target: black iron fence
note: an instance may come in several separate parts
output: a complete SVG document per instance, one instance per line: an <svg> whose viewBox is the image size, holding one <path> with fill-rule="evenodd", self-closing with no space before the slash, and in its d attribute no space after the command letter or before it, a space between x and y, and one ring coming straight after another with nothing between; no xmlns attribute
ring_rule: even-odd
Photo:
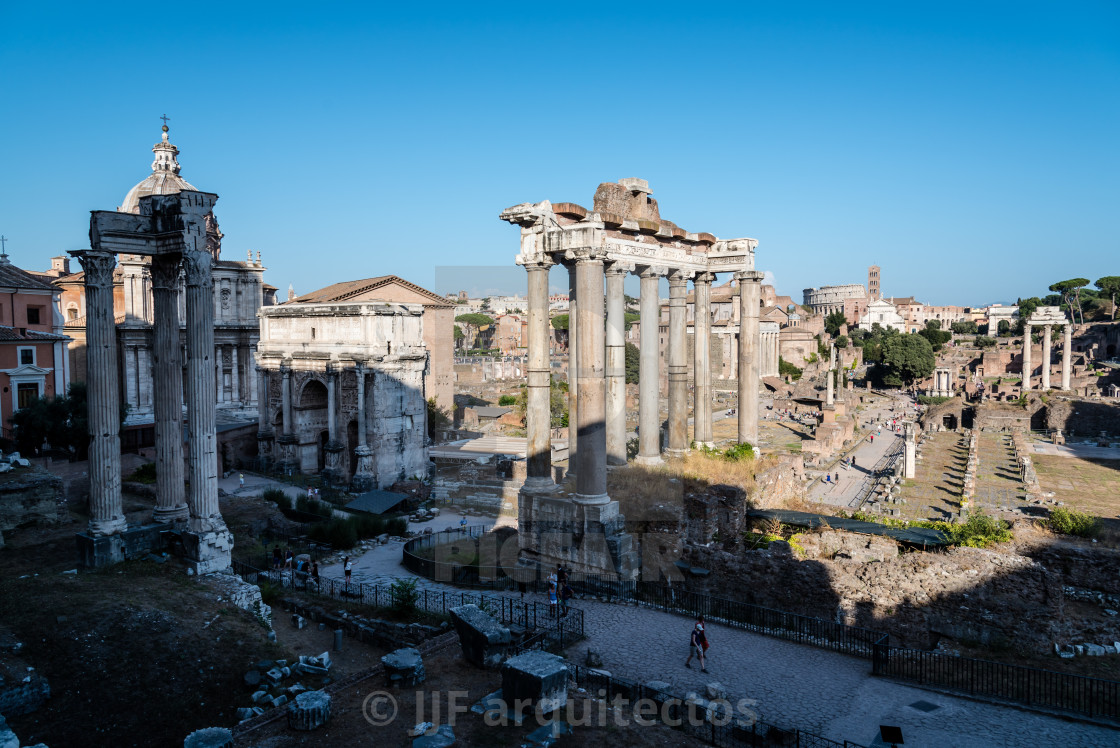
<svg viewBox="0 0 1120 748"><path fill-rule="evenodd" d="M701 702L689 702L671 693L630 680L609 675L604 671L574 665L571 669L572 678L593 696L609 701L638 724L646 725L658 721L714 746L733 748L752 746L788 746L792 748L865 748L850 741L838 742L802 730L782 728L761 720L753 709L754 701L719 699Z"/></svg>
<svg viewBox="0 0 1120 748"><path fill-rule="evenodd" d="M960 657L939 653L877 645L873 662L873 674L913 681L917 683L975 695L1010 700L1030 706L1086 715L1090 717L1120 720L1120 682L989 661Z"/></svg>
<svg viewBox="0 0 1120 748"><path fill-rule="evenodd" d="M570 608L562 615L550 605L475 592L416 588L405 585L386 585L325 578L314 579L308 572L291 569L262 569L244 561L234 560L232 564L233 571L248 582L256 584L263 582L341 601L397 610L415 610L436 615L448 615L451 608L467 604L477 605L505 625L518 625L528 632L547 632L547 639L563 649L585 637L583 611Z"/></svg>

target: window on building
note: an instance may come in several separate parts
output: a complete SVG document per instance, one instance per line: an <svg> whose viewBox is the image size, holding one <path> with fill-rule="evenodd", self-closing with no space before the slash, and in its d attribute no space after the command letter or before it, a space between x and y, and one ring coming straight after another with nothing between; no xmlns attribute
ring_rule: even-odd
<svg viewBox="0 0 1120 748"><path fill-rule="evenodd" d="M26 311L28 324L40 324L40 307L27 307Z"/></svg>
<svg viewBox="0 0 1120 748"><path fill-rule="evenodd" d="M35 365L35 349L32 347L21 347L19 350L19 365Z"/></svg>
<svg viewBox="0 0 1120 748"><path fill-rule="evenodd" d="M77 308L72 306L67 309L68 319L72 320L76 320L78 317L78 312Z"/></svg>
<svg viewBox="0 0 1120 748"><path fill-rule="evenodd" d="M35 400L39 397L39 384L35 383L19 383L17 386L17 408L22 409L29 406Z"/></svg>

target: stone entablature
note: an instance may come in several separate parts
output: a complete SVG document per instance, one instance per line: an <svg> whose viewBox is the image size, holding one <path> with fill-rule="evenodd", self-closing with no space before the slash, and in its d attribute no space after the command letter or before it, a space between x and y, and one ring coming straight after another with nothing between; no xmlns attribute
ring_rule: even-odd
<svg viewBox="0 0 1120 748"><path fill-rule="evenodd" d="M804 306L809 307L815 313L825 316L837 311L843 312L845 299L867 299L867 292L862 284L843 284L816 288L808 288L803 290Z"/></svg>
<svg viewBox="0 0 1120 748"><path fill-rule="evenodd" d="M426 475L428 464L425 377L430 355L424 341L424 307L420 304L362 302L286 305L260 309L261 340L257 357L263 405L260 412L258 442L261 456L294 471L322 474L334 483L349 483L356 491L389 486L402 479Z"/></svg>

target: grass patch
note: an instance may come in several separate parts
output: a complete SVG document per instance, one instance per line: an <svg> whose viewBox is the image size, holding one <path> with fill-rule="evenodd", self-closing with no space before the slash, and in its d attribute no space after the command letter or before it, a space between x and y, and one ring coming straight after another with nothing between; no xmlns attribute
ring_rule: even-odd
<svg viewBox="0 0 1120 748"><path fill-rule="evenodd" d="M851 518L856 520L875 523L894 528L922 528L939 530L948 538L951 545L985 548L1012 540L1013 536L1008 523L977 510L970 512L966 521L962 523L954 523L926 520L903 520L888 518L859 511L852 513Z"/></svg>

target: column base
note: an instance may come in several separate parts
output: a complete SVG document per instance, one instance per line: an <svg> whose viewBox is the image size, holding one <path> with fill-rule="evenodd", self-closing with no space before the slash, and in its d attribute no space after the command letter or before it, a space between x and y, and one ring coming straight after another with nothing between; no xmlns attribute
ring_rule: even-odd
<svg viewBox="0 0 1120 748"><path fill-rule="evenodd" d="M166 524L175 523L187 520L189 517L189 507L185 503L179 506L168 508L156 508L153 513L153 521Z"/></svg>
<svg viewBox="0 0 1120 748"><path fill-rule="evenodd" d="M696 441L695 443L698 447L702 447L708 449L714 449L715 445L714 441Z"/></svg>
<svg viewBox="0 0 1120 748"><path fill-rule="evenodd" d="M90 520L88 527L88 534L94 537L114 535L127 529L127 520L122 516L116 516L111 518L98 520Z"/></svg>
<svg viewBox="0 0 1120 748"><path fill-rule="evenodd" d="M163 534L167 529L164 525L154 524L124 530L118 533L110 535L94 536L88 533L79 533L75 536L80 565L86 568L99 568L130 559L140 558L152 552L161 550L163 546Z"/></svg>
<svg viewBox="0 0 1120 748"><path fill-rule="evenodd" d="M537 495L554 493L558 487L551 477L529 477L524 482L520 492Z"/></svg>
<svg viewBox="0 0 1120 748"><path fill-rule="evenodd" d="M688 454L690 450L688 449L674 449L670 448L665 450L665 455L670 458L680 458Z"/></svg>
<svg viewBox="0 0 1120 748"><path fill-rule="evenodd" d="M664 461L660 455L639 455L634 458L634 464L647 467L656 467L664 464Z"/></svg>
<svg viewBox="0 0 1120 748"><path fill-rule="evenodd" d="M627 460L625 458L621 458L614 456L607 456L607 464L611 466L623 466L627 464Z"/></svg>
<svg viewBox="0 0 1120 748"><path fill-rule="evenodd" d="M351 481L351 491L362 492L377 488L377 477L374 470L372 449L365 445L355 448L355 454L358 458L354 476Z"/></svg>
<svg viewBox="0 0 1120 748"><path fill-rule="evenodd" d="M610 504L611 502L609 495L605 493L596 495L586 495L577 493L573 496L572 500L577 504L589 506Z"/></svg>
<svg viewBox="0 0 1120 748"><path fill-rule="evenodd" d="M181 534L186 564L198 575L222 571L229 568L234 543L231 535L223 520L219 518L190 518L188 527Z"/></svg>

